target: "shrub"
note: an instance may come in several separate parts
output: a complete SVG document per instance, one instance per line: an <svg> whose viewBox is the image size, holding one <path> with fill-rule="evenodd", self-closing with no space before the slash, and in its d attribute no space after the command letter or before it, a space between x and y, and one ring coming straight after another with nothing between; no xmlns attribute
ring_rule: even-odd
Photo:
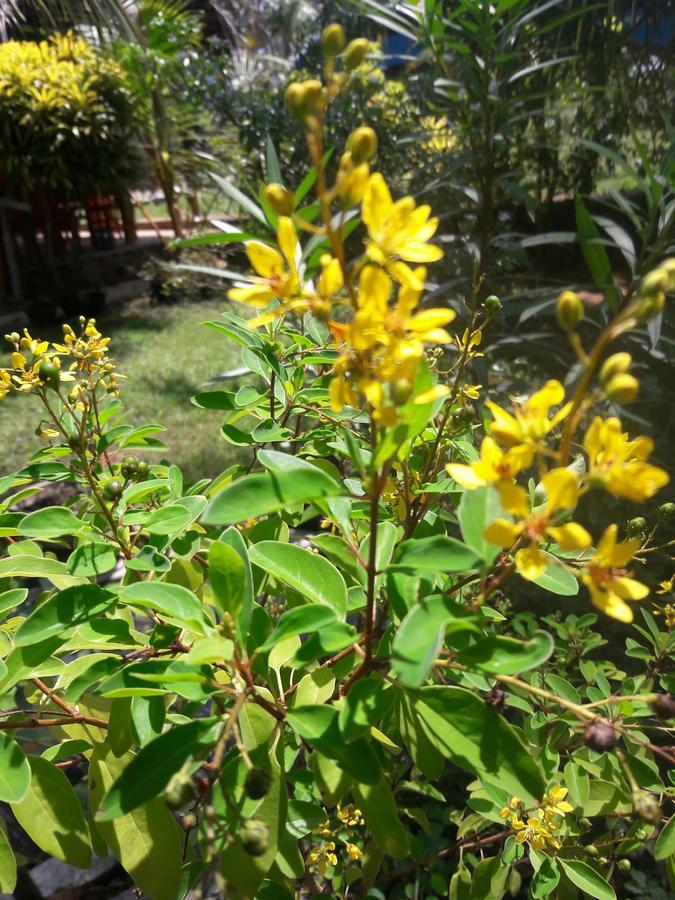
<svg viewBox="0 0 675 900"><path fill-rule="evenodd" d="M40 43L11 41L0 45L0 155L3 177L22 187L48 187L77 193L114 188L125 182L134 171L134 154L129 150L134 118L134 102L121 68L82 38L70 33L54 36Z"/></svg>
<svg viewBox="0 0 675 900"><path fill-rule="evenodd" d="M470 325L452 335L453 310L421 307L427 269L442 253L431 241L438 222L409 196L394 201L381 174L371 171L376 135L360 127L342 156L336 183L328 183L323 166L325 116L351 79L331 53L323 77L288 92L289 106L306 130L320 219L293 210L299 195L276 183L265 193L277 240L249 239L245 246L253 271L228 291L231 300L259 309L253 320L227 313L209 325L241 344L244 363L258 378L234 394L215 389L192 398L198 406L225 411L224 437L254 451L250 462L188 487L176 465L144 463L136 454L152 448L157 427L125 424L108 343L91 320L53 345L13 333L12 367L2 373L3 392L36 397L44 410L39 428L46 445L21 472L4 479L3 556L1 663L0 793L31 838L47 853L86 868L93 848L114 852L141 890L155 898L174 898L211 872L224 897L407 896L413 882L424 895L497 898L527 885L533 898L578 889L590 897L613 898L634 856L652 854L673 881L672 752L674 612L665 604L663 630L646 608L652 559L668 549L672 503L662 505L656 523L638 516L624 533L614 521L592 535L584 523L583 502L612 495L642 504L669 481L665 472L649 463L651 441L627 435L618 418L604 415L606 397L625 403L637 390L628 353L612 354L614 339L658 313L674 286L672 259L650 273L588 348L575 330L585 311L576 294L561 296L558 317L580 361L580 376L571 392L552 380L505 408L485 399L469 374L500 301L492 294L482 303L480 280L466 304ZM602 658L606 615L630 624L637 601L643 618L617 662ZM18 502L39 494L46 481L76 488L65 504L22 512ZM366 232L363 253L348 262L343 238L358 209ZM62 770L79 763L88 768L86 810ZM536 612L514 615L509 600L526 583L535 590ZM13 890L12 855L3 836L0 887ZM32 739L37 731L49 741L41 756Z"/></svg>

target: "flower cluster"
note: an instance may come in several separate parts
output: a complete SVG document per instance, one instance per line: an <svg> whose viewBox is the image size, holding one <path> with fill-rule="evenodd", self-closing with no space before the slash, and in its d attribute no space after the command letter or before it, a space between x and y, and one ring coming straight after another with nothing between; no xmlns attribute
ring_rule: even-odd
<svg viewBox="0 0 675 900"><path fill-rule="evenodd" d="M354 829L363 827L365 823L361 810L350 804L344 807L338 804L336 811L337 825L332 826L328 818L318 827L313 830L312 834L319 836L323 839L321 843L310 850L307 857L307 864L317 868L322 877L325 876L328 865L337 866L336 839L342 843L350 859L354 861L359 860L363 855L363 850L351 840Z"/></svg>
<svg viewBox="0 0 675 900"><path fill-rule="evenodd" d="M512 552L516 570L527 580L538 580L550 565L565 566L580 574L594 604L609 615L626 622L632 621L632 611L625 601L643 599L649 592L647 587L629 577L625 568L642 544L637 538L617 544L617 525L608 527L589 559L584 553L594 544L591 535L581 524L570 520L582 496L591 489L604 489L615 496L638 502L646 500L669 482L667 472L646 462L653 449L653 442L645 436L630 440L617 417L593 419L584 436L585 465L583 471L555 464L563 461L556 436L560 425L570 416L572 401L565 401L565 390L558 381L549 381L541 390L526 398L513 398L513 413L490 401L485 402L493 417L489 435L482 441L480 459L469 464L449 463L446 468L452 478L469 491L492 484L499 493L502 506L509 517L498 517L484 532L487 540ZM545 498L541 503L516 481L518 475L530 469L536 459ZM556 548L564 553L577 553L577 560L566 562L547 552Z"/></svg>
<svg viewBox="0 0 675 900"><path fill-rule="evenodd" d="M566 814L573 811L574 807L565 800L568 790L556 784L545 794L540 807L535 810L525 810L523 802L515 796L500 812L500 818L507 820L516 833L516 842L521 843L527 842L536 850L543 850L549 848L558 849L561 845L555 833L561 829Z"/></svg>

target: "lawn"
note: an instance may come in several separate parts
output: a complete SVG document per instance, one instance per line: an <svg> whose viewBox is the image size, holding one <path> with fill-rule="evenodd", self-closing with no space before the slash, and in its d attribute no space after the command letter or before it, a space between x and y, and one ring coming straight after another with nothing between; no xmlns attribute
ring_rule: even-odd
<svg viewBox="0 0 675 900"><path fill-rule="evenodd" d="M119 372L127 376L121 389L130 424L159 423L167 429L162 437L168 448L167 453L152 456L158 460L165 457L183 468L187 479L192 482L200 477L214 476L233 461L238 451L226 443L219 432L223 417L220 412L198 409L189 400L209 378L240 365L237 346L222 335L202 326L201 322L219 317L222 310L216 302L187 303L173 306L150 306L141 300L97 320L102 333L112 336L111 351L118 364ZM35 433L40 414L37 399L9 396L0 405L0 475L18 469L41 444ZM49 334L42 328L40 336L56 339L61 331L54 330ZM3 346L0 365L8 365L8 355Z"/></svg>

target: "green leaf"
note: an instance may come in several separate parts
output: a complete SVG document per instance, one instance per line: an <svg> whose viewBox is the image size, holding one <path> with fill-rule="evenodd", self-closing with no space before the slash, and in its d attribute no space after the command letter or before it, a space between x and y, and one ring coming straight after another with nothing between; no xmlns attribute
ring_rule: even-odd
<svg viewBox="0 0 675 900"><path fill-rule="evenodd" d="M30 787L22 800L10 804L17 820L26 833L44 852L71 865L85 869L90 866L92 854L89 831L79 800L63 771L42 757L30 757L31 779Z"/></svg>
<svg viewBox="0 0 675 900"><path fill-rule="evenodd" d="M150 533L158 535L169 535L178 533L186 527L195 517L191 510L183 506L176 504L170 504L162 507L153 511L143 525Z"/></svg>
<svg viewBox="0 0 675 900"><path fill-rule="evenodd" d="M155 799L127 814L110 821L97 822L96 827L110 850L129 874L138 888L155 900L175 900L180 882L183 834L166 804L160 799ZM133 757L129 754L117 760L106 744L97 744L91 757L88 776L90 813L94 814L104 794L109 790Z"/></svg>
<svg viewBox="0 0 675 900"><path fill-rule="evenodd" d="M338 724L338 711L331 706L298 706L289 711L287 719L290 726L303 738L309 742L321 753L330 759L336 760L342 769L364 784L377 784L381 776L381 762L370 741L365 738L358 739L347 745L341 735Z"/></svg>
<svg viewBox="0 0 675 900"><path fill-rule="evenodd" d="M474 618L461 607L443 595L433 595L419 601L404 618L394 637L392 648L392 673L407 687L421 687L442 645L448 627L453 631L471 629L475 630Z"/></svg>
<svg viewBox="0 0 675 900"><path fill-rule="evenodd" d="M389 569L399 570L403 569L429 571L437 573L449 573L470 570L479 560L475 550L455 539L442 535L405 541L399 546L394 562L390 564Z"/></svg>
<svg viewBox="0 0 675 900"><path fill-rule="evenodd" d="M530 805L535 805L545 792L545 780L540 766L530 755L525 745L513 727L501 716L470 691L454 686L433 686L423 688L414 695L413 706L429 737L438 750L460 767L473 772L481 778L506 790L512 795L518 796Z"/></svg>
<svg viewBox="0 0 675 900"><path fill-rule="evenodd" d="M312 602L330 606L343 619L346 612L347 600L347 592L344 580L339 571L324 557L293 544L288 544L272 541L263 541L250 547L249 555L252 563L261 568L276 579L292 587Z"/></svg>
<svg viewBox="0 0 675 900"><path fill-rule="evenodd" d="M236 622L247 595L247 582L244 562L239 553L233 547L221 542L217 541L212 544L208 554L209 572L214 599L221 610L230 614Z"/></svg>
<svg viewBox="0 0 675 900"><path fill-rule="evenodd" d="M539 631L528 641L523 642L512 638L492 635L478 638L472 646L456 652L457 661L467 667L490 673L511 675L537 668L549 659L555 648L553 637L547 632Z"/></svg>
<svg viewBox="0 0 675 900"><path fill-rule="evenodd" d="M20 801L26 794L29 788L31 779L31 772L28 760L19 746L10 736L7 732L0 731L0 801L11 803Z"/></svg>
<svg viewBox="0 0 675 900"><path fill-rule="evenodd" d="M457 512L462 536L466 544L473 549L484 562L488 565L492 563L500 551L499 547L489 543L484 537L484 532L499 516L504 515L498 492L493 487L484 487L473 490L466 490L462 495Z"/></svg>
<svg viewBox="0 0 675 900"><path fill-rule="evenodd" d="M2 827L0 827L0 893L13 895L16 886L17 874L17 866L15 857L6 835Z"/></svg>
<svg viewBox="0 0 675 900"><path fill-rule="evenodd" d="M377 676L369 676L355 682L344 699L339 715L339 726L345 741L349 743L369 732L371 727L383 718L390 710L395 699L395 691L388 689L383 679Z"/></svg>
<svg viewBox="0 0 675 900"><path fill-rule="evenodd" d="M38 510L25 516L21 521L17 529L21 535L46 539L77 533L83 526L83 522L78 519L69 508L56 506Z"/></svg>
<svg viewBox="0 0 675 900"><path fill-rule="evenodd" d="M0 578L9 577L32 577L36 578L45 577L53 581L56 577L67 580L71 585L76 579L71 577L65 564L55 559L39 557L28 555L16 555L0 559Z"/></svg>
<svg viewBox="0 0 675 900"><path fill-rule="evenodd" d="M169 623L208 635L212 633L212 628L199 599L188 589L180 585L154 581L152 582L140 582L123 587L120 591L119 598L122 603L136 607L153 609L160 613Z"/></svg>
<svg viewBox="0 0 675 900"><path fill-rule="evenodd" d="M509 870L508 866L503 865L499 856L481 860L477 865L474 871L471 890L471 900L497 900L504 896Z"/></svg>
<svg viewBox="0 0 675 900"><path fill-rule="evenodd" d="M588 864L577 860L566 860L558 857L558 861L568 879L578 888L588 896L600 900L616 900L616 895L614 890L607 881Z"/></svg>
<svg viewBox="0 0 675 900"><path fill-rule="evenodd" d="M576 806L584 807L590 796L590 781L588 775L581 765L573 760L569 760L564 768L564 781L569 793L570 798Z"/></svg>
<svg viewBox="0 0 675 900"><path fill-rule="evenodd" d="M88 543L79 545L68 558L67 565L69 571L72 575L90 577L108 572L115 567L117 560L117 554L113 547L103 541L93 541Z"/></svg>
<svg viewBox="0 0 675 900"><path fill-rule="evenodd" d="M532 897L538 899L550 896L555 890L560 879L560 872L555 859L547 856L535 874L532 881L531 890Z"/></svg>
<svg viewBox="0 0 675 900"><path fill-rule="evenodd" d="M15 636L15 645L20 646L28 646L58 635L62 636L65 640L73 634L78 626L99 616L110 608L116 601L116 596L95 584L88 583L70 587L50 597L33 611L31 615L22 623Z"/></svg>
<svg viewBox="0 0 675 900"><path fill-rule="evenodd" d="M575 207L577 232L583 254L595 283L604 292L605 298L613 311L618 310L620 303L619 294L613 278L612 267L598 230L597 226L588 212L581 196L577 195L575 199Z"/></svg>
<svg viewBox="0 0 675 900"><path fill-rule="evenodd" d="M191 399L192 404L204 409L213 409L225 411L233 411L237 409L234 399L235 395L231 392L219 391L206 391L194 395Z"/></svg>
<svg viewBox="0 0 675 900"><path fill-rule="evenodd" d="M363 813L367 826L370 831L375 842L384 852L395 858L401 858L407 855L409 849L408 834L399 819L396 801L387 781L382 777L375 785L356 784L353 789L355 799Z"/></svg>
<svg viewBox="0 0 675 900"><path fill-rule="evenodd" d="M533 582L540 587L552 593L563 596L574 596L578 594L579 590L579 585L575 576L571 573L557 564L555 558L549 554L545 554L548 558L548 565L546 571L538 578Z"/></svg>
<svg viewBox="0 0 675 900"><path fill-rule="evenodd" d="M656 860L662 860L675 854L675 815L673 815L662 829L655 843L654 854Z"/></svg>
<svg viewBox="0 0 675 900"><path fill-rule="evenodd" d="M262 653L269 651L276 645L287 638L301 634L315 632L337 621L336 613L331 607L320 605L308 605L294 608L282 614L278 621L276 627L258 651Z"/></svg>
<svg viewBox="0 0 675 900"><path fill-rule="evenodd" d="M96 821L106 822L128 813L156 797L168 784L171 778L191 757L201 754L214 742L217 728L212 719L199 719L172 728L149 743L132 759L106 793L96 813Z"/></svg>
<svg viewBox="0 0 675 900"><path fill-rule="evenodd" d="M19 588L13 589L0 593L0 618L4 617L9 610L16 610L25 600L28 595L28 590Z"/></svg>
<svg viewBox="0 0 675 900"><path fill-rule="evenodd" d="M342 493L341 486L321 470L312 466L306 469L257 473L246 476L227 486L216 495L207 508L203 518L207 524L216 525L232 524L261 516L287 508L292 505L299 504Z"/></svg>

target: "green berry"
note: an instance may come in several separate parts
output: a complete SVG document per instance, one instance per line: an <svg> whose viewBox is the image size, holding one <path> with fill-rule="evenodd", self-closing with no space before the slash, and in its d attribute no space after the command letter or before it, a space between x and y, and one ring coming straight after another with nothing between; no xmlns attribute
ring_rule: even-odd
<svg viewBox="0 0 675 900"><path fill-rule="evenodd" d="M111 500L116 500L122 495L124 488L122 483L117 479L113 479L104 485L103 492L105 498Z"/></svg>
<svg viewBox="0 0 675 900"><path fill-rule="evenodd" d="M247 819L243 823L239 830L239 838L246 853L252 856L257 857L264 855L268 849L269 845L269 831L265 823L257 819Z"/></svg>
<svg viewBox="0 0 675 900"><path fill-rule="evenodd" d="M50 387L57 387L60 382L60 372L59 367L52 362L45 361L40 364L39 374L42 381Z"/></svg>
<svg viewBox="0 0 675 900"><path fill-rule="evenodd" d="M268 794L272 781L271 776L263 769L256 767L248 771L244 787L245 792L250 799L257 800L261 799Z"/></svg>

